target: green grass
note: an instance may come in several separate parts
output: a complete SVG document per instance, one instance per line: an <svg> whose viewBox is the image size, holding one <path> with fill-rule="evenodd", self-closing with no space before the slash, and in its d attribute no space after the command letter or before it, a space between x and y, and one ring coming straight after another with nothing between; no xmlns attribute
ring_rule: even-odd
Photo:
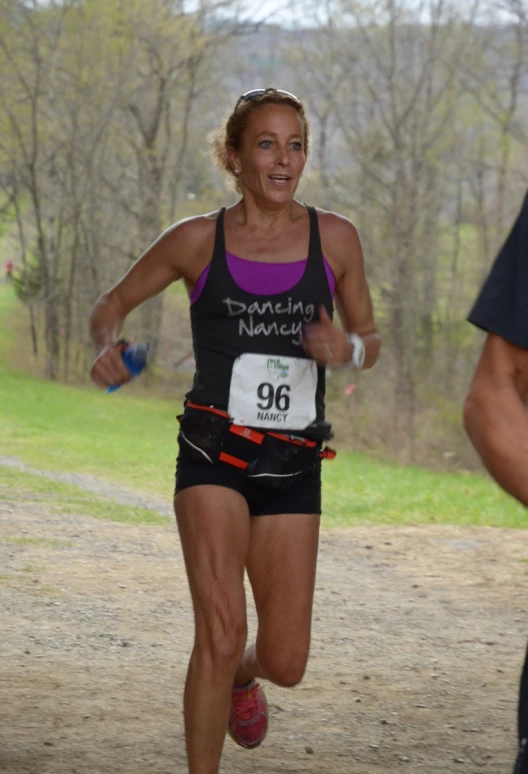
<svg viewBox="0 0 528 774"><path fill-rule="evenodd" d="M169 519L149 509L118 504L109 499L98 497L75 486L58 482L42 477L0 466L0 500L12 502L32 502L41 505L45 508L60 513L76 514L125 523L160 525L166 525ZM62 541L48 541L44 538L18 537L4 539L8 542L48 545L57 543L56 547L67 545Z"/></svg>
<svg viewBox="0 0 528 774"><path fill-rule="evenodd" d="M40 469L92 473L108 480L164 496L168 499L172 497L177 431L176 415L181 408L181 400L150 399L134 395L135 385L109 395L94 387L74 387L50 382L10 370L6 356L13 344L9 323L18 304L11 287L0 286L0 455L14 456Z"/></svg>
<svg viewBox="0 0 528 774"><path fill-rule="evenodd" d="M2 431L0 442L0 453L20 458L38 468L75 472L88 472L109 480L126 484L137 489L156 493L171 498L177 433L176 402L133 397L126 394L126 388L115 394L107 395L96 389L71 387L52 383L19 374L7 373L0 377L0 424Z"/></svg>
<svg viewBox="0 0 528 774"><path fill-rule="evenodd" d="M528 528L528 512L501 491L496 484L482 476L466 473L439 473L411 466L405 467L373 460L364 455L341 451L335 460L324 463L323 500L325 507L324 525L331 527L361 524L454 524L465 526L494 526L520 528Z"/></svg>
<svg viewBox="0 0 528 774"><path fill-rule="evenodd" d="M0 287L0 453L16 457L40 469L92 473L104 479L170 499L172 495L177 429L176 415L181 407L181 394L169 401L135 394L132 386L108 396L95 388L80 388L51 383L11 371L1 356L11 343L7 323L16 303L10 288ZM337 459L323 464L324 526L331 527L365 524L433 524L486 525L527 528L528 513L489 480L475 474L437 473L415 467L404 467L375 460L364 455L339 450ZM126 521L145 521L152 517L151 523L166 523L166 519L156 514L115 504L68 486L0 467L0 476L11 492L36 497L45 494L53 505L73 512Z"/></svg>

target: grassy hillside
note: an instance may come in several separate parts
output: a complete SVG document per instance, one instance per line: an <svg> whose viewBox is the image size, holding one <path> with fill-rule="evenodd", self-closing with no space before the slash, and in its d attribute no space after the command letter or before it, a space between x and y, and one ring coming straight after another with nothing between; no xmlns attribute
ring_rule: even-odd
<svg viewBox="0 0 528 774"><path fill-rule="evenodd" d="M177 430L176 417L182 402L146 396L140 384L129 386L109 396L95 388L82 388L51 383L12 370L9 365L9 350L14 344L9 324L17 303L9 287L1 286L0 294L0 454L13 456L42 469L92 473L105 479L170 498L172 494ZM443 523L521 527L528 525L526 511L501 492L494 483L478 475L456 473L446 474L381 462L364 455L339 450L336 460L324 463L325 526L339 526L370 523L416 524Z"/></svg>

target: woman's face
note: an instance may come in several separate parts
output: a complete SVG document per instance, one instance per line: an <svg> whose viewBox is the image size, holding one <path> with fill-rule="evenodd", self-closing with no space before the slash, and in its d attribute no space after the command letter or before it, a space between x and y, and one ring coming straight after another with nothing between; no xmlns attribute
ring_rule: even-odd
<svg viewBox="0 0 528 774"><path fill-rule="evenodd" d="M230 151L230 162L233 169L239 169L239 180L243 190L251 192L256 199L263 199L270 204L281 205L293 198L306 162L304 147L304 129L301 117L292 106L269 103L255 110L250 116L242 138L242 145L239 151Z"/></svg>

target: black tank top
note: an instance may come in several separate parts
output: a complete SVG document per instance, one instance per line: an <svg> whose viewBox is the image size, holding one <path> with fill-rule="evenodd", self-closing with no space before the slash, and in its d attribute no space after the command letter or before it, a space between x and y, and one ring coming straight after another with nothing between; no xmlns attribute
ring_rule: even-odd
<svg viewBox="0 0 528 774"><path fill-rule="evenodd" d="M314 207L307 207L310 225L309 253L304 273L300 281L288 291L266 296L255 295L245 291L236 284L231 275L227 264L224 229L224 208L218 213L214 249L208 276L200 297L191 307L190 314L196 370L193 385L186 397L195 402L227 410L233 364L241 354L250 353L281 357L308 358L301 344L304 326L319 319L319 306L324 305L332 318L333 304L323 259L317 216ZM321 367L317 368L316 419L309 428L324 426L325 369Z"/></svg>

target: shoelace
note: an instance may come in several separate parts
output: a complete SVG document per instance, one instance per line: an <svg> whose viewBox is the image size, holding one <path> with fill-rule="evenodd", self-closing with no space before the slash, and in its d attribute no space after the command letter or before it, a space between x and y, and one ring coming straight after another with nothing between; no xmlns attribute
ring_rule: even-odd
<svg viewBox="0 0 528 774"><path fill-rule="evenodd" d="M232 698L233 708L238 720L247 721L251 720L259 711L257 694L254 687L253 687L247 691L234 691Z"/></svg>

